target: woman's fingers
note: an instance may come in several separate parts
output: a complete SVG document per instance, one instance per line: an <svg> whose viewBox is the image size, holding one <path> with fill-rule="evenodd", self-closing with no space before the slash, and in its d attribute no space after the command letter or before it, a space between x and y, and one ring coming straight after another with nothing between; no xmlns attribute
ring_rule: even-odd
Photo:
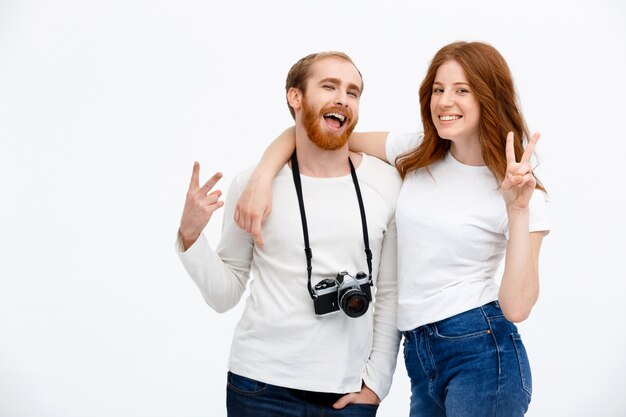
<svg viewBox="0 0 626 417"><path fill-rule="evenodd" d="M510 165L516 163L516 159L514 149L514 134L512 131L507 134L506 141L506 149L505 147L507 165Z"/></svg>
<svg viewBox="0 0 626 417"><path fill-rule="evenodd" d="M528 163L530 160L534 151L536 145L541 135L539 132L535 132L529 141L523 154L520 162L524 162Z"/></svg>

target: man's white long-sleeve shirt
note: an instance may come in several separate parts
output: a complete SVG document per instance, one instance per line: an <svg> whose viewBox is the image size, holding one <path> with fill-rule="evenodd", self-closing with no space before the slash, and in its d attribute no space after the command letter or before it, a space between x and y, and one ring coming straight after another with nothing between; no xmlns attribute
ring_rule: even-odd
<svg viewBox="0 0 626 417"><path fill-rule="evenodd" d="M181 261L209 305L218 312L223 312L235 306L244 292L251 272L253 277L242 317L235 329L229 362L230 372L277 386L320 392L342 393L359 391L363 382L382 399L387 395L395 368L400 335L396 327L397 294L395 205L401 182L395 169L375 158L365 155L356 170L366 212L370 246L373 254L374 300L366 314L358 318L351 318L341 311L324 316L315 316L312 300L307 289L307 268L300 211L290 167L285 166L274 180L272 212L262 229L264 247L256 246L249 234L239 228L233 221L235 205L253 169L240 173L233 182L226 198L222 236L216 251L212 250L203 235L184 253L179 239L178 250ZM320 178L301 175L302 186L312 258L312 286L324 278L333 278L343 270L354 276L359 270L368 273L358 201L351 176Z"/></svg>

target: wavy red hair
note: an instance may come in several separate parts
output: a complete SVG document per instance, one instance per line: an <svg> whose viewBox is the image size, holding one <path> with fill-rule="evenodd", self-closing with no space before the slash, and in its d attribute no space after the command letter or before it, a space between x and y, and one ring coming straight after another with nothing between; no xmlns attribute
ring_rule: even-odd
<svg viewBox="0 0 626 417"><path fill-rule="evenodd" d="M480 105L479 138L484 162L499 182L503 181L506 171L506 135L512 130L515 135L514 147L517 160L521 159L525 143L530 138L528 128L521 112L512 76L506 61L496 49L490 45L478 42L456 42L445 46L436 53L430 64L426 75L420 86L419 93L424 139L418 148L398 157L395 163L403 179L409 173L423 167L427 169L429 165L443 158L451 147L451 141L440 138L433 122L430 106L433 85L438 68L445 62L453 60L460 64L464 71L474 94ZM545 190L537 180L537 188Z"/></svg>

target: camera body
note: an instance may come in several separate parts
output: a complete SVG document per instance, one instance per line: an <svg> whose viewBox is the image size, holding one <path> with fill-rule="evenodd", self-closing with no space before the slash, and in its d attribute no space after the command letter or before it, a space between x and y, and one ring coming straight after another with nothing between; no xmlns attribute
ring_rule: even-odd
<svg viewBox="0 0 626 417"><path fill-rule="evenodd" d="M358 272L354 277L345 271L337 274L335 279L328 278L321 281L315 285L314 290L316 297L314 300L314 308L316 315L326 315L341 310L350 317L356 318L365 314L372 299L371 292L371 285L370 280L365 272Z"/></svg>

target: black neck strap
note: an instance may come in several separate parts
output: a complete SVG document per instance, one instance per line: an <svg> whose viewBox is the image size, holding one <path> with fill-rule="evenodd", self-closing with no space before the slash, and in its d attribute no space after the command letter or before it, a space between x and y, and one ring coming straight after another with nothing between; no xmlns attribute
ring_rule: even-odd
<svg viewBox="0 0 626 417"><path fill-rule="evenodd" d="M308 229L306 219L299 168L295 149L291 157L293 179L298 198L304 237L305 251L307 262L307 270L308 278L307 287L312 298L316 299L317 297L311 285L312 268L312 252L309 244ZM365 210L359 185L354 166L350 158L348 158L352 177L359 204L363 233L363 237L369 274L369 284L372 285L372 253L369 246L369 241Z"/></svg>

